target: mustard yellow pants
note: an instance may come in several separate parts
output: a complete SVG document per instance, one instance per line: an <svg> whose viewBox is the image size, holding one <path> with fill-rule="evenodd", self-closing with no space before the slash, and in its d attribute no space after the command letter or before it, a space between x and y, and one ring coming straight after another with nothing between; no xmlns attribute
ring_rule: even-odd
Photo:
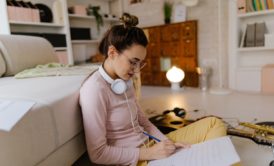
<svg viewBox="0 0 274 166"><path fill-rule="evenodd" d="M226 128L224 124L220 119L213 117L209 117L200 120L196 122L184 127L170 133L166 135L169 139L175 142L184 142L192 144L198 143L219 137L225 136L226 134ZM137 166L147 166L147 161L141 161L139 162L138 162ZM238 163L233 166L239 166L240 164Z"/></svg>

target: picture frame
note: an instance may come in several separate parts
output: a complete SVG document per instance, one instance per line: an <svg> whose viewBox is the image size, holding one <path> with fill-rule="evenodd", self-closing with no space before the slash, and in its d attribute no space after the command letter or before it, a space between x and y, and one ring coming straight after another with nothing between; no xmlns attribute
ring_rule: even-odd
<svg viewBox="0 0 274 166"><path fill-rule="evenodd" d="M177 3L179 4L174 5L173 21L174 23L178 22L182 22L186 21L187 8L181 3Z"/></svg>

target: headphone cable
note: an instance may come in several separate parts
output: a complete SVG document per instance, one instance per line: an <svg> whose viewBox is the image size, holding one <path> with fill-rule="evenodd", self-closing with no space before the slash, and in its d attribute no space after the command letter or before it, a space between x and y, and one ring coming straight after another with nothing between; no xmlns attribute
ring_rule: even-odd
<svg viewBox="0 0 274 166"><path fill-rule="evenodd" d="M142 133L145 131L139 126L141 125L135 126L133 118L132 111L129 104L127 94L126 96L126 92L124 92L124 96L125 96L129 112L130 112L131 123L135 133L141 133L137 131L136 132L136 128L137 126ZM139 121L138 118L138 113L135 107L136 118L138 122ZM141 144L143 144L145 148L147 148L146 144L144 142Z"/></svg>

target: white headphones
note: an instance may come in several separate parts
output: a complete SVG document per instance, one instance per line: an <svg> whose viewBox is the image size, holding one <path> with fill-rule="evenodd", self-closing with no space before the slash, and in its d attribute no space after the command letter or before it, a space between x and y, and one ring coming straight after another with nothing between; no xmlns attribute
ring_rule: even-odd
<svg viewBox="0 0 274 166"><path fill-rule="evenodd" d="M106 82L107 81L110 85L111 83L111 88L114 93L119 95L122 94L132 85L132 81L130 80L126 82L124 80L120 79L116 79L114 80L107 74L102 65L99 68L99 72Z"/></svg>

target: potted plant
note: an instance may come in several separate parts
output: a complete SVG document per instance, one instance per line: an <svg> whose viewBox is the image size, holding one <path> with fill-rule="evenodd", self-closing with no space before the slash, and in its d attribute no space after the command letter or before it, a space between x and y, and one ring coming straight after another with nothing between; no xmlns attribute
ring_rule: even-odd
<svg viewBox="0 0 274 166"><path fill-rule="evenodd" d="M92 15L94 16L96 21L98 33L100 30L100 26L103 26L103 20L102 16L99 12L100 8L100 6L95 6L89 5L87 9L87 11L88 15Z"/></svg>
<svg viewBox="0 0 274 166"><path fill-rule="evenodd" d="M171 21L172 10L172 6L173 6L171 2L165 1L164 4L163 8L164 12L164 20L166 24L170 23Z"/></svg>

